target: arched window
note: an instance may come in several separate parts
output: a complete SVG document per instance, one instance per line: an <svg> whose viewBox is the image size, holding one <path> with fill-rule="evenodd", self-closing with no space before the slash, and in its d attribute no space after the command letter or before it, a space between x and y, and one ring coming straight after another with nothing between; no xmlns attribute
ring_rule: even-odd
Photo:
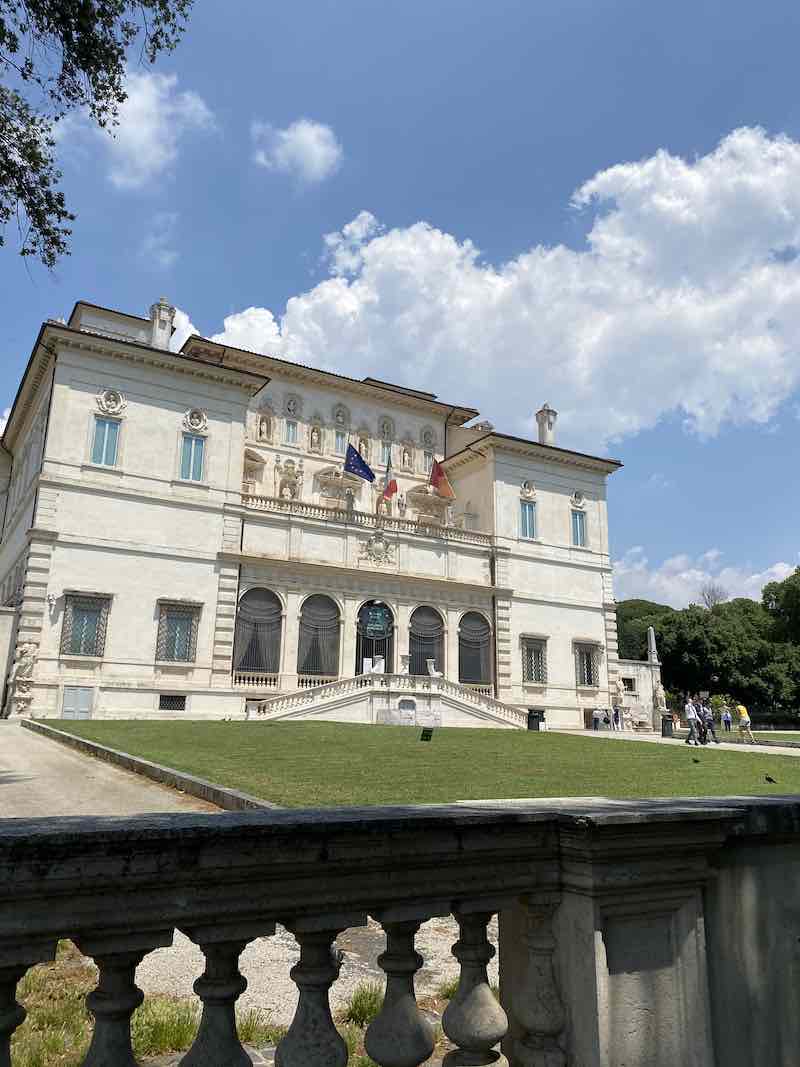
<svg viewBox="0 0 800 1067"><path fill-rule="evenodd" d="M339 671L340 615L338 605L329 597L318 593L307 598L303 604L300 617L297 668L298 674L338 677Z"/></svg>
<svg viewBox="0 0 800 1067"><path fill-rule="evenodd" d="M427 660L432 659L436 670L443 671L444 653L444 626L441 614L431 607L421 606L413 612L410 619L409 642L410 661L409 672L413 675L429 675Z"/></svg>
<svg viewBox="0 0 800 1067"><path fill-rule="evenodd" d="M263 588L249 589L240 599L237 611L235 630L233 663L236 670L244 672L273 673L277 674L280 670L282 615L281 601L274 592Z"/></svg>
<svg viewBox="0 0 800 1067"><path fill-rule="evenodd" d="M459 681L463 683L489 685L492 680L492 648L491 629L485 617L477 612L468 612L462 617L459 629Z"/></svg>

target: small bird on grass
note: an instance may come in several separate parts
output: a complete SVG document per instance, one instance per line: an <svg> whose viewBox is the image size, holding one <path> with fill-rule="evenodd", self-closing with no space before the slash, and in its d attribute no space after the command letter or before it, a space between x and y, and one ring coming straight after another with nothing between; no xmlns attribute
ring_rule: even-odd
<svg viewBox="0 0 800 1067"><path fill-rule="evenodd" d="M698 764L702 761L701 760L693 757L693 763Z"/></svg>
<svg viewBox="0 0 800 1067"><path fill-rule="evenodd" d="M776 780L773 778L768 774L766 774L765 777L765 781L771 784L777 784Z"/></svg>

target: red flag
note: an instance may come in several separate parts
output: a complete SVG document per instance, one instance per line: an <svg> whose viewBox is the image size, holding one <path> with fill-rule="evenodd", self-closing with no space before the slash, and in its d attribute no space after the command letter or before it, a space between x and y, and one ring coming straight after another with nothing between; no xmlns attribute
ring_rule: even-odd
<svg viewBox="0 0 800 1067"><path fill-rule="evenodd" d="M443 468L439 462L434 460L430 476L430 483L434 488L439 496L447 499L454 500L456 495Z"/></svg>

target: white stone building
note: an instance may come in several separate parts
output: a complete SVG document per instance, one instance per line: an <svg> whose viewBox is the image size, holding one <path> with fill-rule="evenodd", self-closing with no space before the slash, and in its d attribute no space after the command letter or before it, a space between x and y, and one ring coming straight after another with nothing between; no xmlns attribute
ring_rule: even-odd
<svg viewBox="0 0 800 1067"><path fill-rule="evenodd" d="M596 707L610 707L618 673L615 611L609 558L606 480L621 464L555 446L556 413L545 405L538 414L539 440L526 440L497 432L474 409L374 379L355 380L191 336L177 353L169 350L174 310L161 300L146 319L78 302L68 322L43 323L13 405L0 450L2 537L0 544L0 638L7 632L8 660L4 713L43 716L148 717L318 717L347 720L526 726L529 710L544 711L549 725L581 727ZM378 476L373 484L342 472L347 442L355 444ZM449 502L429 487L429 471L440 460L457 496ZM388 458L400 490L387 507L379 504Z"/></svg>

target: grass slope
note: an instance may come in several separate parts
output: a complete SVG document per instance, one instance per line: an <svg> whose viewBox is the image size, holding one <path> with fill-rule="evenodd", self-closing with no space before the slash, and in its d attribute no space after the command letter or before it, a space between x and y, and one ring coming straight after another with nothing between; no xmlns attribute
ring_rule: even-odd
<svg viewBox="0 0 800 1067"><path fill-rule="evenodd" d="M575 737L561 734L483 729L436 729L431 743L421 743L419 728L318 723L274 724L216 722L88 721L52 720L50 725L98 742L261 797L286 807L431 803L470 799L571 796L641 797L787 793L800 792L800 758L647 743ZM775 786L764 781L767 772L777 780Z"/></svg>

